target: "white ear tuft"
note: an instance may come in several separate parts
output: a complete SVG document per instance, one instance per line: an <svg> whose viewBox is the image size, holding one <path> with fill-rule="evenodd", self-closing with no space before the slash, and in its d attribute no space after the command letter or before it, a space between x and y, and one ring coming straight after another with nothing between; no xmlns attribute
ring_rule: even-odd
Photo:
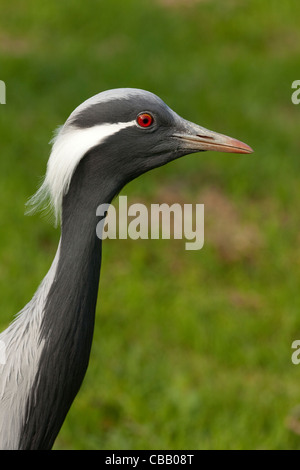
<svg viewBox="0 0 300 470"><path fill-rule="evenodd" d="M103 142L107 138L112 135L117 133L122 129L136 125L135 121L97 125L87 128L77 128L68 123L61 127L56 131L53 141L53 145L50 157L48 161L46 175L42 184L38 191L34 194L27 204L29 208L26 212L30 214L40 210L54 213L56 225L60 220L61 216L63 196L68 192L72 177L80 161L89 150Z"/></svg>

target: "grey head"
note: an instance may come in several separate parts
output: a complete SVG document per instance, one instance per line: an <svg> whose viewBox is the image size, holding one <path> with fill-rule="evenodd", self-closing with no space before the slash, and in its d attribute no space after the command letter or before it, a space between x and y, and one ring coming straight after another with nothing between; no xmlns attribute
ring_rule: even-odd
<svg viewBox="0 0 300 470"><path fill-rule="evenodd" d="M31 201L34 205L42 203L49 196L56 215L61 212L63 197L67 194L76 169L82 160L90 160L89 170L93 175L93 185L97 184L96 179L109 181L111 192L117 192L127 183L145 172L188 154L210 150L235 153L251 153L252 149L247 145L237 140L209 130L182 118L153 93L139 89L121 88L100 93L84 102L74 110L56 136L48 165L46 177L41 188Z"/></svg>
<svg viewBox="0 0 300 470"><path fill-rule="evenodd" d="M179 157L191 153L208 150L238 153L250 153L252 149L241 142L201 127L182 118L168 106L156 95L147 91L136 89L122 88L101 93L82 105L70 116L68 123L80 130L102 124L132 124L120 129L118 134L111 137L108 144L116 147L115 153L118 160L124 164L126 160L126 166L135 175L164 164ZM122 171L122 165L118 165L118 171Z"/></svg>

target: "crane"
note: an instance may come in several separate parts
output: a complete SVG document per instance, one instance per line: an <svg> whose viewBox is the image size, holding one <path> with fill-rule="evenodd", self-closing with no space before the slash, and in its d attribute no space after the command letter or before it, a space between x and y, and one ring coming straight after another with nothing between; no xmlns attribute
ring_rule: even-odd
<svg viewBox="0 0 300 470"><path fill-rule="evenodd" d="M58 130L54 139L45 177L40 188L30 201L33 208L50 207L61 228L60 241L51 267L31 300L18 314L6 330L0 334L0 343L5 345L6 359L5 364L0 364L0 448L23 450L51 449L84 378L88 365L93 335L101 262L102 241L96 235L97 216L96 209L101 203L110 204L116 194L129 182L146 172L185 155L206 150L247 154L253 152L249 146L235 139L208 130L184 119L174 112L157 95L144 90L129 88L120 88L102 92L86 100L72 112L62 127Z"/></svg>

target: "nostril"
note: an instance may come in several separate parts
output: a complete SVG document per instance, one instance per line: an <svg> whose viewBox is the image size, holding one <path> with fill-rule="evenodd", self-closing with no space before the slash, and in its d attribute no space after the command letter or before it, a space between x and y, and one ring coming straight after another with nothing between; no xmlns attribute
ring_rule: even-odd
<svg viewBox="0 0 300 470"><path fill-rule="evenodd" d="M204 138L202 139L214 140L214 137L205 135L198 134L197 137Z"/></svg>

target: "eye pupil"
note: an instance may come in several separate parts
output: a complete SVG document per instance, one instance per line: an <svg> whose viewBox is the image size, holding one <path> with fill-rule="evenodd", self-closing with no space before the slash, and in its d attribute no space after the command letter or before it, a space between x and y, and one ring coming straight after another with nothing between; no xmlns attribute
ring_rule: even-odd
<svg viewBox="0 0 300 470"><path fill-rule="evenodd" d="M154 120L152 116L148 113L143 113L137 116L137 122L139 126L144 128L149 127L151 126Z"/></svg>

